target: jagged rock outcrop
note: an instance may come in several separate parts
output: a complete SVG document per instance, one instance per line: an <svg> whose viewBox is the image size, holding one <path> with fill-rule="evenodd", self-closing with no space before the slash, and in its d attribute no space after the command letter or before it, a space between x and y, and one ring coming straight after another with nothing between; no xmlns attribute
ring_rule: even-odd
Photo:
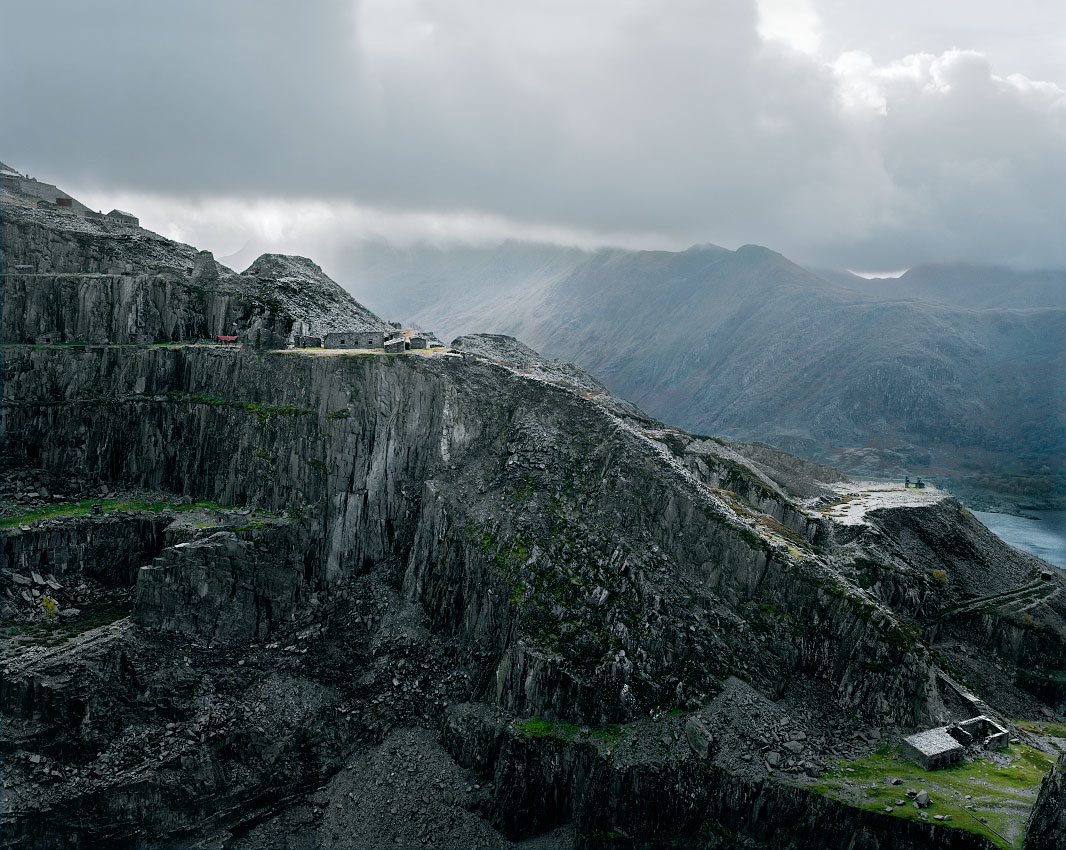
<svg viewBox="0 0 1066 850"><path fill-rule="evenodd" d="M109 516L105 518L86 517L46 524L24 530L17 527L3 533L4 567L19 575L50 574L63 583L78 583L88 577L108 586L133 586L139 568L158 554L164 546L164 529L168 521L155 516Z"/></svg>
<svg viewBox="0 0 1066 850"><path fill-rule="evenodd" d="M219 264L211 255L144 230L103 220L56 214L6 203L2 205L0 251L4 281L1 337L4 342L125 344L214 338L218 335L237 335L259 347L280 347L295 334L323 335L326 331L385 327L385 323L357 302L308 259L267 253L240 275Z"/></svg>
<svg viewBox="0 0 1066 850"><path fill-rule="evenodd" d="M893 625L838 588L812 551L796 561L736 521L732 507L679 468L671 452L595 403L546 382L531 382L492 364L376 358L346 359L278 355L265 359L192 349L29 351L8 360L7 446L14 457L34 457L46 470L76 466L94 474L199 498L301 512L312 529L313 580L318 587L379 562L393 563L407 593L423 601L439 628L510 651L500 670L505 703L516 710L597 722L624 720L683 691L686 701L748 656L759 639L734 608L757 593L771 604L785 600L799 621L840 623L841 632L798 643L754 674L775 688L797 664L830 669L847 687L847 702L871 711L885 701L866 698L883 687L876 675L850 661L860 648L879 658L900 682L916 680L906 666L921 663L908 647L879 648L881 631ZM537 627L553 611L574 624L561 632ZM716 616L734 622L736 631L724 637L710 626ZM106 375L111 387L104 398L86 392ZM629 686L632 704L602 698ZM786 500L754 479L764 501ZM525 508L500 512L500 496ZM705 612L690 620L693 593ZM633 458L620 465L602 463L613 456ZM521 622L524 640L506 636ZM87 404L99 412L87 421L81 412ZM715 455L703 454L700 464L715 466ZM900 693L900 703L911 706L914 694ZM732 466L720 477L744 477Z"/></svg>
<svg viewBox="0 0 1066 850"><path fill-rule="evenodd" d="M1054 768L1046 778L1028 821L1024 846L1025 850L1063 850L1066 846L1066 754L1062 754L1059 758Z"/></svg>
<svg viewBox="0 0 1066 850"><path fill-rule="evenodd" d="M389 329L388 324L357 302L323 272L319 266L307 258L275 254L263 254L240 275L241 279L250 281L267 303L278 301L294 319L293 333L321 337L331 332L344 332Z"/></svg>
<svg viewBox="0 0 1066 850"><path fill-rule="evenodd" d="M180 543L165 550L139 573L133 621L143 626L184 633L214 640L231 641L267 637L279 622L290 620L299 602L305 572L313 572L313 564L305 562L305 548L293 530L283 525L248 531L245 539L232 531L218 531L205 538Z"/></svg>

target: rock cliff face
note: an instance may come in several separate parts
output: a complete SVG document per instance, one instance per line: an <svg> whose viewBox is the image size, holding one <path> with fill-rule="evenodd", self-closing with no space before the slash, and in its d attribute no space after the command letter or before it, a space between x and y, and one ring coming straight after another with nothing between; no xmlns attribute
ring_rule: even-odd
<svg viewBox="0 0 1066 850"><path fill-rule="evenodd" d="M355 301L308 259L264 254L241 275L217 263L211 255L136 227L3 204L1 254L4 285L3 342L59 343L82 342L122 344L212 338L221 334L242 336L245 341L262 347L282 345L295 334L321 335L332 330L383 329L386 324Z"/></svg>
<svg viewBox="0 0 1066 850"><path fill-rule="evenodd" d="M949 497L877 511L848 526L824 509L848 486L838 474L767 449L696 437L654 421L572 367L555 363L504 337L460 339L459 355L351 355L175 345L102 345L75 338L64 346L4 345L2 446L7 474L58 484L75 469L84 481L50 502L20 483L3 517L5 609L16 630L5 635L0 705L4 715L4 846L344 846L356 834L367 846L508 844L552 829L549 846L733 846L763 842L786 847L987 847L985 836L873 812L831 799L816 780L832 760L870 752L882 738L962 712L956 677L974 673L990 711L1024 717L1048 698L1015 683L1013 673L1035 669L1037 640L1047 647L1040 675L1057 676L1063 630L1062 577L1041 578L1041 564L996 542ZM20 276L5 309L5 327L32 328L42 291L80 317L56 276ZM285 304L284 280L317 273L300 259L264 258L242 279L273 280ZM206 324L205 310L165 289L158 313L164 324L183 312ZM188 276L214 284L214 261L189 253ZM119 316L123 289L105 288L95 314ZM95 238L59 257L75 265L103 250ZM996 653L996 676L967 659L975 645ZM97 490L127 495L91 511ZM182 246L160 245L149 255L185 256ZM1024 596L1030 623L1009 608ZM979 630L967 618L975 609L988 619ZM327 323L307 306L300 321ZM295 306L273 314L295 324Z"/></svg>
<svg viewBox="0 0 1066 850"><path fill-rule="evenodd" d="M1045 781L1028 823L1026 845L1027 850L1062 850L1066 845L1066 777L1066 754L1060 756L1056 765Z"/></svg>
<svg viewBox="0 0 1066 850"><path fill-rule="evenodd" d="M707 682L761 659L750 675L774 690L796 669L818 669L836 681L845 706L911 723L924 718L915 684L924 681L925 652L907 641L883 642L898 626L869 599L843 586L830 562L816 553L803 534L817 535L818 523L799 514L786 497L745 468L677 435L672 449L659 440L656 422L622 419L594 401L549 383L530 381L494 364L447 359L330 358L282 354L259 357L191 349L118 350L102 347L78 351L46 349L12 351L7 362L7 445L15 461L33 460L47 471L76 468L102 480L297 514L309 524L307 557L316 588L379 563L392 564L403 593L424 603L431 619L445 632L498 648L499 700L517 711L580 722L619 722L677 699L699 700ZM735 609L760 603L784 608L800 622L825 623L800 639L764 648L758 631ZM741 502L754 507L783 530L746 523ZM855 661L858 655L890 672L872 672ZM152 588L156 581L148 569L140 583ZM717 617L733 624L728 630L711 626ZM191 563L167 571L187 576Z"/></svg>

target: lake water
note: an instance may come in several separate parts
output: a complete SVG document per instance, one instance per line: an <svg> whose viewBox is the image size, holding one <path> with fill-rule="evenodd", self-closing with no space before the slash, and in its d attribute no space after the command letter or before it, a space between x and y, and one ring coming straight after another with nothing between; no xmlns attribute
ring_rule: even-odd
<svg viewBox="0 0 1066 850"><path fill-rule="evenodd" d="M974 515L992 531L1009 544L1021 550L1041 558L1051 564L1066 569L1066 511L1031 511L1031 515L1040 519L1031 519L1007 514L973 511Z"/></svg>

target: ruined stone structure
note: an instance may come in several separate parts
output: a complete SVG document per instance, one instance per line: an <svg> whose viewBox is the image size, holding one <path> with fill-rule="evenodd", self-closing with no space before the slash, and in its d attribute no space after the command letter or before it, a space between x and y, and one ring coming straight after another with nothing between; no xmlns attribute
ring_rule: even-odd
<svg viewBox="0 0 1066 850"><path fill-rule="evenodd" d="M89 208L56 186L27 177L6 166L0 171L0 189L14 196L20 196L36 205L54 209L59 209L81 215L90 212Z"/></svg>
<svg viewBox="0 0 1066 850"><path fill-rule="evenodd" d="M985 715L981 715L952 725L948 727L948 733L956 740L965 747L976 745L988 750L1000 750L1007 747L1009 739L1009 732L998 723Z"/></svg>

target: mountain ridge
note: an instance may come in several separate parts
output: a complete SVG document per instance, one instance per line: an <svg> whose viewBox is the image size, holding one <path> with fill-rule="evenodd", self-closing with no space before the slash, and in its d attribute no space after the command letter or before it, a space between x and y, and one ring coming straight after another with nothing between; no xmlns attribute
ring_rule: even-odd
<svg viewBox="0 0 1066 850"><path fill-rule="evenodd" d="M689 429L763 441L864 474L901 475L908 472L939 476L980 504L1062 504L1066 488L1064 429L1058 413L1066 407L1064 346L1066 310L1053 304L1006 309L924 301L911 294L885 298L865 282L850 286L826 280L766 248L640 252L612 249L593 252L559 251L549 273L524 268L477 277L505 264L508 246L466 252L431 288L404 287L402 279L390 277L387 250L376 269L390 283L389 293L375 294L372 280L350 277L361 297L419 309L404 315L449 335L475 328L514 335L543 352L574 362L655 415ZM417 278L418 252L413 251L404 270Z"/></svg>

